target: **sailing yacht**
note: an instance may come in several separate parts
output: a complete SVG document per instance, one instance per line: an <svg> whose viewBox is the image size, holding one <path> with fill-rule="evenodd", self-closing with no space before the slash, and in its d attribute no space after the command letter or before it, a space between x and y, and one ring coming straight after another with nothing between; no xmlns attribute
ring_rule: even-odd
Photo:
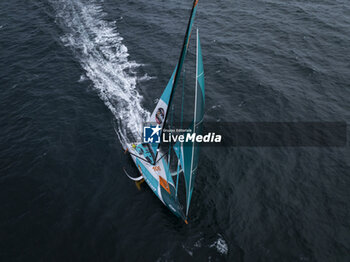
<svg viewBox="0 0 350 262"><path fill-rule="evenodd" d="M131 176L124 170L128 177L133 180L138 184L144 180L159 199L173 214L182 219L187 223L187 219L198 165L199 153L199 148L196 141L178 142L171 146L177 156L177 169L174 175L170 170L170 157L166 158L159 149L160 144L154 141L147 143L127 143L126 150L130 155L141 176L135 178ZM178 62L148 122L156 123L152 130L160 137L167 122L169 113L173 100L173 96L181 74L182 69L187 52L198 1L194 0L180 55ZM196 74L194 110L193 119L190 129L193 133L200 134L202 130L204 111L205 96L204 73L199 34L197 28L196 41ZM183 177L186 189L185 208L179 203L178 190L180 176Z"/></svg>

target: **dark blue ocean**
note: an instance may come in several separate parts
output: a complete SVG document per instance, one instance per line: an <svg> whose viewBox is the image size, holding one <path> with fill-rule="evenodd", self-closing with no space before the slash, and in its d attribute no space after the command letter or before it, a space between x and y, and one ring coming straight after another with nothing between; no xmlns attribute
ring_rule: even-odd
<svg viewBox="0 0 350 262"><path fill-rule="evenodd" d="M206 147L201 150L200 162L187 225L172 215L144 183L140 192L123 172L123 167L137 172L129 157L123 153L121 140L136 134L153 109L177 62L192 4L192 0L133 0L129 1L95 0L2 0L0 4L0 261L284 261L350 261L350 151L348 145L339 147ZM246 122L350 121L350 2L346 0L244 0L199 0L195 28L199 28L204 63L206 87L205 121ZM186 75L189 82L194 69L195 45L192 41L189 52Z"/></svg>

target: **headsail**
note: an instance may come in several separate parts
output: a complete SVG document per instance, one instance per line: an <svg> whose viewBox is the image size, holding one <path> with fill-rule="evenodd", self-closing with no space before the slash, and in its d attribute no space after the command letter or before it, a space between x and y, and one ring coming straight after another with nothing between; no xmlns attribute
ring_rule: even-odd
<svg viewBox="0 0 350 262"><path fill-rule="evenodd" d="M194 181L197 169L199 152L199 148L195 141L194 142L176 143L174 146L174 150L179 160L182 167L185 180L186 190L186 215L187 217L189 208L194 185ZM204 115L205 96L204 73L202 57L199 37L198 28L197 31L197 49L196 72L195 101L194 116L193 123L191 127L192 133L201 134Z"/></svg>

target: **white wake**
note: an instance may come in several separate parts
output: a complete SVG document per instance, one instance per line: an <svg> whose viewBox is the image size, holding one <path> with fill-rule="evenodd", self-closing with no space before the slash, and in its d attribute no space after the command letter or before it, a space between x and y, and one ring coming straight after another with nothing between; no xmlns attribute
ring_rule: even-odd
<svg viewBox="0 0 350 262"><path fill-rule="evenodd" d="M64 29L65 33L61 38L64 44L72 49L75 55L86 72L86 76L91 80L100 97L114 115L118 123L117 128L117 132L120 139L123 144L127 141L127 137L138 138L144 121L149 118L150 113L141 106L142 97L136 89L137 77L134 69L142 65L128 59L128 49L122 42L123 38L119 34L116 29L116 22L110 22L105 20L106 15L102 9L101 5L98 1L90 0L83 1L79 0L70 0L56 1L52 0L50 2L56 11L57 19L57 23ZM146 81L147 76L140 80Z"/></svg>

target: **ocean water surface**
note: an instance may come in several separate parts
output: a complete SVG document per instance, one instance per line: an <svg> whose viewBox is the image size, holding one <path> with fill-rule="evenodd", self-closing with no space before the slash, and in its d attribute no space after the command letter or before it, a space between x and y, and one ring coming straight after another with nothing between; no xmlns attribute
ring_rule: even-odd
<svg viewBox="0 0 350 262"><path fill-rule="evenodd" d="M123 173L123 167L137 172L132 162L123 152L123 143L137 136L166 84L178 59L192 2L188 0L161 1L63 0L0 1L0 209L0 261L350 261L350 151L348 147L203 147L190 211L189 226L175 218L160 202L145 184L140 191ZM206 81L206 121L246 122L350 121L350 2L343 0L300 1L266 0L234 0L218 1L200 0L195 25L200 31ZM195 45L191 43L186 66L188 82L194 69Z"/></svg>

